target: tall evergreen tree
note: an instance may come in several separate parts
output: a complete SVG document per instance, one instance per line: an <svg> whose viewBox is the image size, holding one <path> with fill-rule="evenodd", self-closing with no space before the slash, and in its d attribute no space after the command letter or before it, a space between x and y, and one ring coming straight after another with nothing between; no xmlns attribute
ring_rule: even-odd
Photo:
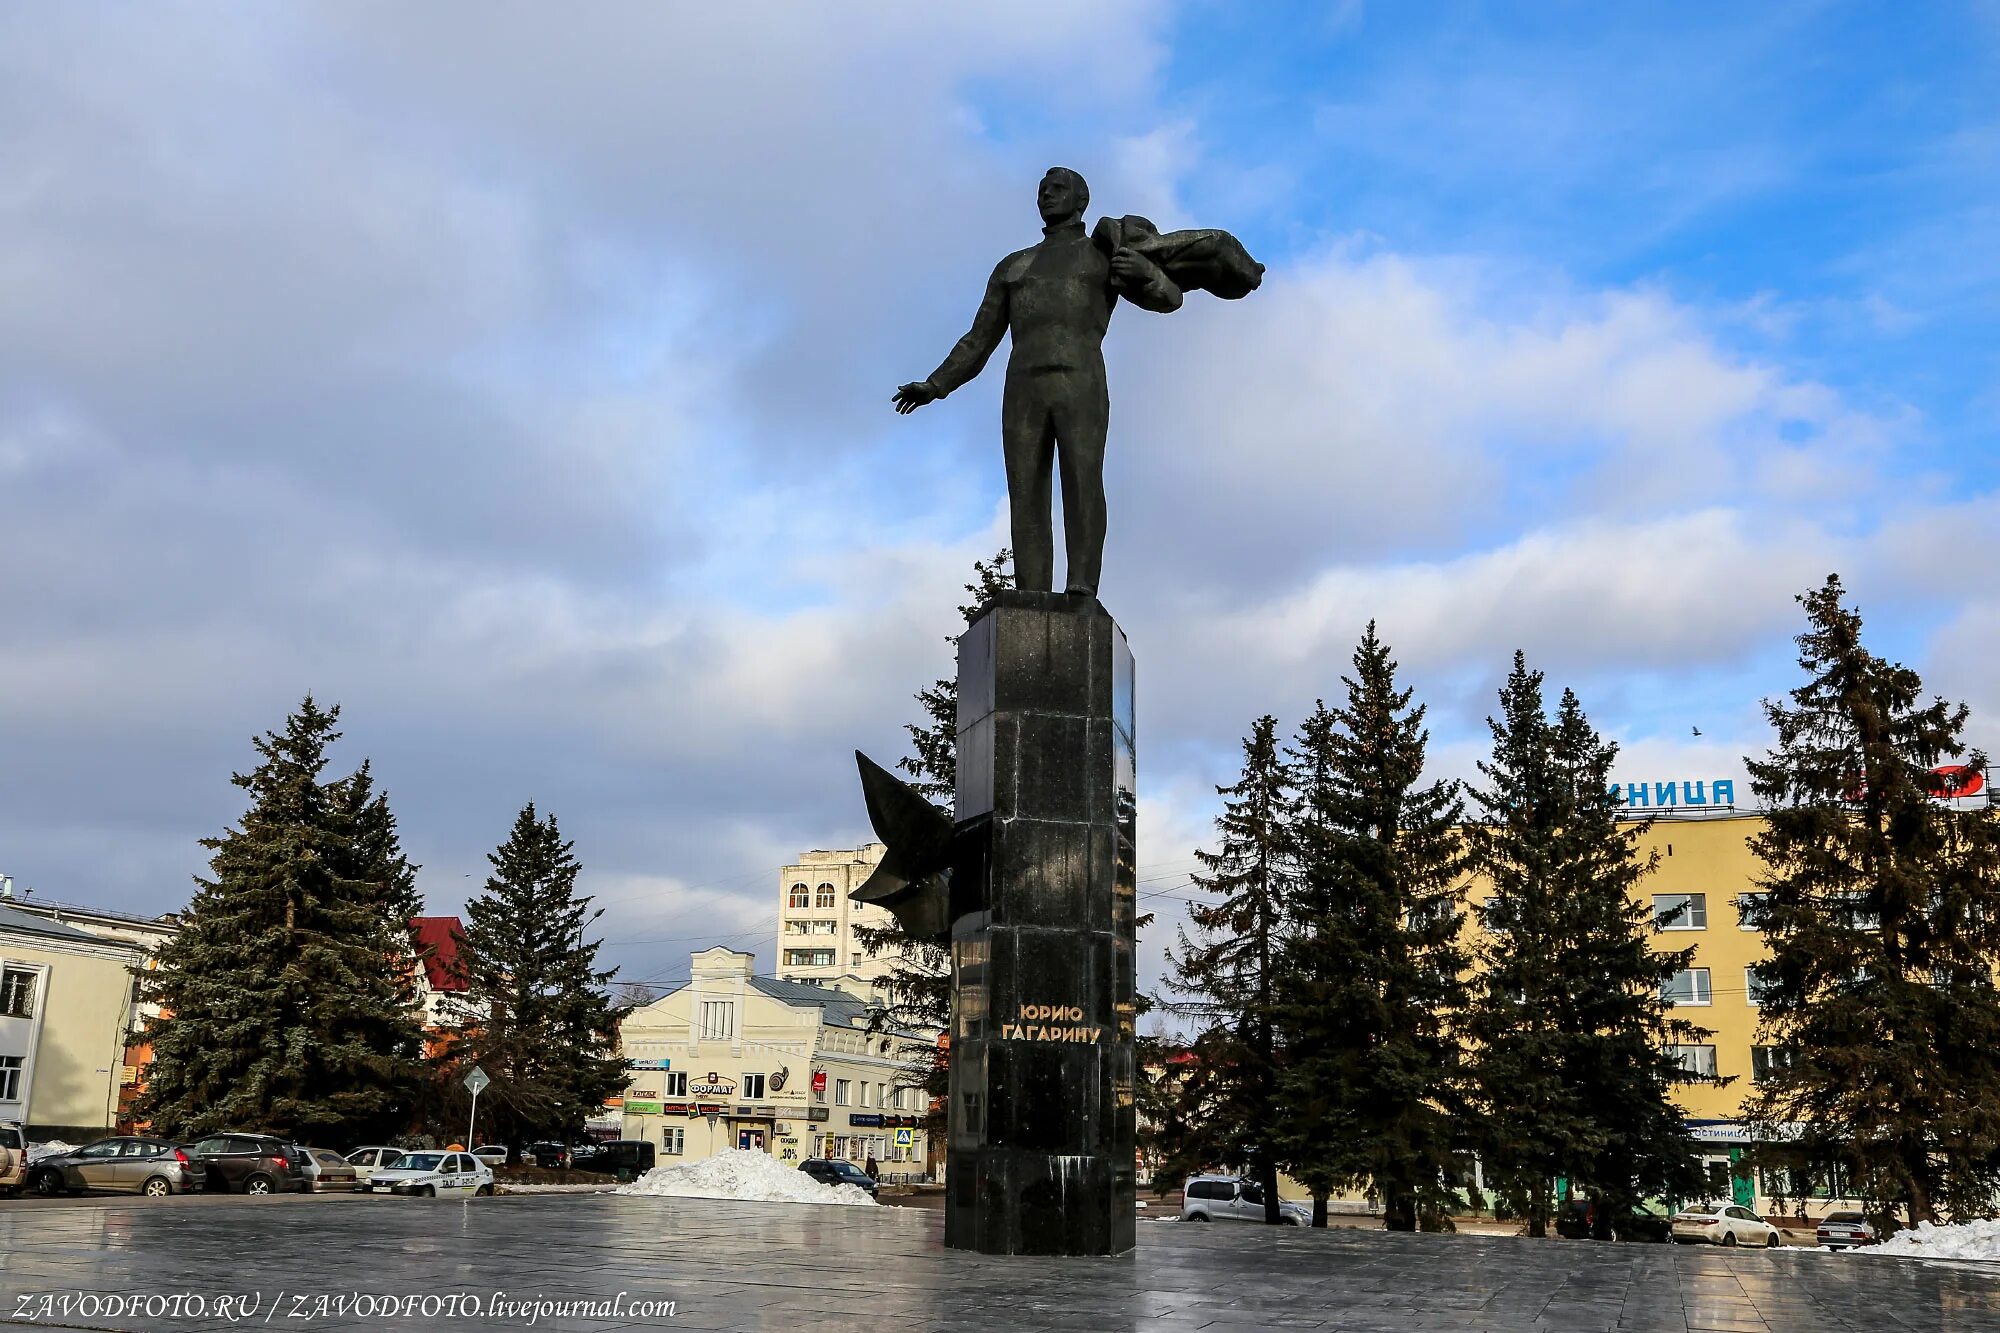
<svg viewBox="0 0 2000 1333"><path fill-rule="evenodd" d="M1986 1215L2000 1183L2000 1006L1993 982L2000 959L2000 811L1951 808L1932 768L1951 758L1982 772L1985 756L1962 752L1967 709L1925 696L1918 673L1870 653L1837 576L1801 597L1809 624L1797 640L1807 682L1765 708L1778 740L1764 760L1748 762L1754 790L1768 808L1766 829L1752 843L1765 866L1763 922L1772 957L1760 967L1762 1033L1782 1053L1754 1101L1756 1119L1798 1127L1799 1137L1763 1155L1805 1167L1825 1178L1837 1166L1860 1196L1907 1209L1910 1222Z"/></svg>
<svg viewBox="0 0 2000 1333"><path fill-rule="evenodd" d="M1318 704L1290 753L1299 791L1291 837L1298 881L1291 905L1292 927L1281 944L1275 1015L1286 1058L1281 1080L1284 1151L1289 1171L1313 1192L1315 1226L1325 1226L1325 1198L1332 1189L1365 1185L1380 1196L1389 1229L1449 1225L1458 1043L1448 1026L1464 1003L1460 849L1457 783L1421 785L1428 735L1410 690L1396 688L1396 663L1370 623L1353 656L1354 676L1344 677L1348 701L1335 711Z"/></svg>
<svg viewBox="0 0 2000 1333"><path fill-rule="evenodd" d="M455 1102L459 1080L477 1063L492 1080L478 1103L488 1130L480 1136L517 1145L539 1137L570 1139L582 1135L584 1121L625 1086L628 1064L617 1051L618 1024L624 1012L606 989L614 970L595 967L601 941L584 939L589 926L602 914L575 890L580 866L554 815L539 817L532 802L521 810L505 843L487 857L493 868L480 893L467 902L464 938L458 953L467 988L453 1001L441 1073Z"/></svg>
<svg viewBox="0 0 2000 1333"><path fill-rule="evenodd" d="M165 1135L192 1137L228 1127L250 1127L308 1140L369 1139L404 1128L417 1078L422 1031L403 984L409 953L407 931L389 927L381 906L382 890L359 876L388 845L362 848L345 802L356 779L322 783L339 709L322 710L309 695L280 732L268 732L255 742L261 763L231 780L249 794L250 804L238 827L202 842L211 852L211 877L202 878L179 931L159 949L159 968L140 974L141 994L163 1012L148 1028L155 1055L136 1113ZM385 800L373 820L387 819Z"/></svg>
<svg viewBox="0 0 2000 1333"><path fill-rule="evenodd" d="M893 917L881 926L855 925L854 934L864 950L890 960L887 982L888 1002L871 1020L875 1029L926 1032L945 1030L950 1024L951 983L948 952L932 942L910 937ZM955 801L957 765L956 760L957 685L955 676L939 679L915 696L926 722L906 725L913 752L897 761L897 767L912 777L911 787L949 812ZM1003 548L991 560L974 562L974 581L964 586L973 601L958 608L962 619L968 625L999 591L1013 587L1009 551ZM920 1089L938 1107L948 1095L949 1052L941 1047L898 1070L898 1086ZM942 1130L942 1114L931 1128Z"/></svg>
<svg viewBox="0 0 2000 1333"><path fill-rule="evenodd" d="M1607 1219L1645 1195L1697 1190L1691 1143L1670 1094L1677 1085L1698 1080L1669 1049L1707 1035L1667 1005L1664 985L1690 962L1693 951L1657 952L1651 947L1655 920L1633 891L1654 866L1635 846L1645 824L1621 820L1609 773L1618 747L1595 734L1574 695L1565 690L1553 721L1544 712L1542 679L1517 652L1492 729L1494 756L1479 766L1489 786L1471 793L1483 816L1468 827L1470 864L1491 892L1475 909L1484 933L1476 946L1478 972L1464 1025L1471 1049L1471 1094L1482 1129L1482 1158L1487 1180L1502 1208L1527 1220L1530 1235L1544 1235L1553 1209L1552 1181L1561 1176L1604 1201Z"/></svg>
<svg viewBox="0 0 2000 1333"><path fill-rule="evenodd" d="M395 973L399 1001L409 1009L411 1021L421 1023L420 958L412 921L423 914L423 900L416 884L417 867L403 852L396 820L385 793L376 789L370 761L365 760L353 775L329 786L335 811L345 822L351 859L343 871L349 879L366 887L383 934L401 943Z"/></svg>
<svg viewBox="0 0 2000 1333"><path fill-rule="evenodd" d="M1276 1179L1282 1153L1279 1143L1279 1048L1275 1020L1278 971L1290 884L1288 835L1290 773L1276 740L1276 719L1261 717L1244 743L1244 767L1236 784L1217 788L1226 801L1217 822L1218 848L1195 852L1206 873L1189 876L1197 889L1216 898L1189 906L1193 934L1183 928L1169 957L1168 989L1180 998L1167 1007L1193 1020L1202 1033L1195 1046L1208 1065L1198 1080L1207 1098L1194 1129L1230 1163L1240 1163L1262 1187L1268 1224L1280 1223Z"/></svg>

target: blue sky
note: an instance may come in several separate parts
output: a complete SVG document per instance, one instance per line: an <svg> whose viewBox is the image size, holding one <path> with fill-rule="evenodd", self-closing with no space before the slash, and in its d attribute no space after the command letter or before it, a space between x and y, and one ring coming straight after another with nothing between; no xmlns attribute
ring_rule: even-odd
<svg viewBox="0 0 2000 1333"><path fill-rule="evenodd" d="M539 9L533 6L70 6L0 14L0 473L10 524L0 595L0 869L49 896L161 912L183 904L204 837L239 813L227 775L306 690L346 705L346 762L373 756L438 911L455 910L523 801L561 816L607 909L608 958L638 978L682 975L689 949L722 940L770 956L777 868L791 853L866 836L848 751L897 755L913 691L945 670L959 584L1003 539L996 372L909 419L887 410L894 385L927 373L964 328L993 261L1036 238L1032 185L1051 161L1085 171L1096 211L1234 229L1271 270L1252 298L1115 318L1107 604L1131 633L1140 671L1143 872L1163 923L1146 944L1149 979L1241 733L1265 710L1293 724L1336 679L1371 616L1432 710L1436 771L1470 774L1493 691L1518 646L1627 747L1629 776L1716 778L1767 742L1756 702L1792 684L1793 594L1840 569L1883 648L1974 707L1976 739L1995 745L2000 598L1993 590L2000 294L2000 10L1993 6L1021 4Z"/></svg>

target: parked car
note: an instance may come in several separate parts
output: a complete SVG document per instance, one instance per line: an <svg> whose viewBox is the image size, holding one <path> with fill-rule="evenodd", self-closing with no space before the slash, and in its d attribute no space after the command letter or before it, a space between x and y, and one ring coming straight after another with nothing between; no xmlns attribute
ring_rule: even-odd
<svg viewBox="0 0 2000 1333"><path fill-rule="evenodd" d="M203 1163L181 1146L165 1139L135 1136L118 1136L89 1144L72 1151L38 1159L29 1172L29 1182L40 1195L77 1194L89 1190L137 1193L155 1197L204 1189L208 1176Z"/></svg>
<svg viewBox="0 0 2000 1333"><path fill-rule="evenodd" d="M862 1189L873 1199L878 1195L878 1183L853 1163L842 1159L808 1159L800 1163L799 1169L819 1183L836 1186L841 1185L853 1185Z"/></svg>
<svg viewBox="0 0 2000 1333"><path fill-rule="evenodd" d="M1878 1244L1882 1237L1862 1212L1854 1211L1836 1211L1828 1214L1817 1223L1816 1238L1819 1245L1837 1249Z"/></svg>
<svg viewBox="0 0 2000 1333"><path fill-rule="evenodd" d="M1672 1217L1639 1204L1635 1204L1609 1218L1611 1238L1617 1241L1667 1243L1673 1240ZM1556 1228L1560 1236L1575 1239L1590 1239L1598 1233L1603 1205L1591 1199L1571 1199L1556 1216Z"/></svg>
<svg viewBox="0 0 2000 1333"><path fill-rule="evenodd" d="M532 1160L533 1164L543 1168L556 1169L568 1167L571 1163L572 1157L571 1150L560 1142L547 1141L530 1144L527 1149L527 1156Z"/></svg>
<svg viewBox="0 0 2000 1333"><path fill-rule="evenodd" d="M208 1167L208 1188L218 1191L236 1191L254 1195L298 1191L307 1187L303 1167L305 1150L298 1145L274 1136L250 1133L230 1133L209 1137L196 1145L192 1155Z"/></svg>
<svg viewBox="0 0 2000 1333"><path fill-rule="evenodd" d="M369 1145L354 1150L347 1154L345 1160L355 1169L358 1182L365 1185L376 1170L394 1165L404 1154L404 1150L382 1145Z"/></svg>
<svg viewBox="0 0 2000 1333"><path fill-rule="evenodd" d="M490 1167L471 1153L447 1151L416 1151L407 1153L392 1167L378 1167L369 1180L368 1190L373 1193L389 1193L429 1197L455 1195L491 1195L494 1190L494 1177Z"/></svg>
<svg viewBox="0 0 2000 1333"><path fill-rule="evenodd" d="M1230 1176L1207 1175L1188 1178L1183 1187L1182 1220L1200 1222L1229 1220L1263 1222L1266 1215L1263 1191L1259 1183ZM1305 1227L1311 1225L1311 1213L1309 1207L1296 1202L1280 1201L1280 1221L1289 1225Z"/></svg>
<svg viewBox="0 0 2000 1333"><path fill-rule="evenodd" d="M1672 1218L1672 1237L1675 1242L1705 1242L1731 1247L1743 1244L1777 1247L1783 1243L1778 1229L1741 1205L1703 1204L1684 1209Z"/></svg>
<svg viewBox="0 0 2000 1333"><path fill-rule="evenodd" d="M635 1176L653 1168L656 1161L656 1145L646 1140L614 1140L597 1145L597 1150L586 1155L580 1151L576 1154L574 1164L577 1169L608 1174L628 1174Z"/></svg>
<svg viewBox="0 0 2000 1333"><path fill-rule="evenodd" d="M27 1145L25 1133L17 1122L0 1121L0 1195L17 1198L25 1187L28 1176L27 1165Z"/></svg>
<svg viewBox="0 0 2000 1333"><path fill-rule="evenodd" d="M359 1182L358 1171L344 1158L328 1149L304 1148L301 1166L307 1192L328 1192L354 1190Z"/></svg>
<svg viewBox="0 0 2000 1333"><path fill-rule="evenodd" d="M498 1168L507 1165L510 1157L510 1151L505 1145L483 1145L471 1149L472 1154L491 1168Z"/></svg>

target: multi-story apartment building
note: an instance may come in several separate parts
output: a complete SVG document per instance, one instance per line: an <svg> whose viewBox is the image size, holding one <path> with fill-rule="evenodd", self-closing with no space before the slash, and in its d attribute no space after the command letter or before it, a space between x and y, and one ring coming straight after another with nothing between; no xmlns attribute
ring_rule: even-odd
<svg viewBox="0 0 2000 1333"><path fill-rule="evenodd" d="M852 850L812 850L781 871L775 975L780 979L825 985L843 977L878 982L890 974L894 959L867 951L855 933L855 926L882 927L893 923L890 914L880 907L850 901L849 893L866 881L883 859L883 844L869 843Z"/></svg>
<svg viewBox="0 0 2000 1333"><path fill-rule="evenodd" d="M103 937L0 900L0 1119L22 1122L31 1137L58 1137L78 1140L105 1135L119 1119L125 1038L133 1018L134 974L147 955L138 944Z"/></svg>

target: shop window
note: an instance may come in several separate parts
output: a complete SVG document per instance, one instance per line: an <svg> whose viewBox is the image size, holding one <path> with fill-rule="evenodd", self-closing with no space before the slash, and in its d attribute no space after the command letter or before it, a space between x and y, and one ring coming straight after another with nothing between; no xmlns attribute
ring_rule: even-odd
<svg viewBox="0 0 2000 1333"><path fill-rule="evenodd" d="M847 1106L851 1104L851 1084L849 1079L837 1079L835 1085L834 1105L839 1106Z"/></svg>
<svg viewBox="0 0 2000 1333"><path fill-rule="evenodd" d="M788 908L794 910L804 910L810 908L810 895L807 886L802 883L796 883L791 887L788 897Z"/></svg>
<svg viewBox="0 0 2000 1333"><path fill-rule="evenodd" d="M1698 893L1679 893L1675 894L1655 894L1652 898L1655 928L1663 931L1707 929L1706 895Z"/></svg>
<svg viewBox="0 0 2000 1333"><path fill-rule="evenodd" d="M665 1155L678 1156L684 1154L685 1138L685 1128L681 1126L663 1127L661 1148Z"/></svg>
<svg viewBox="0 0 2000 1333"><path fill-rule="evenodd" d="M1711 1044L1674 1044L1666 1048L1668 1054L1676 1059L1682 1069L1688 1073L1701 1077L1714 1078L1717 1074L1717 1060L1716 1047Z"/></svg>
<svg viewBox="0 0 2000 1333"><path fill-rule="evenodd" d="M725 1001L703 1001L701 1008L701 1034L703 1039L709 1040L730 1038L734 1033L733 1016L734 1003Z"/></svg>
<svg viewBox="0 0 2000 1333"><path fill-rule="evenodd" d="M762 1073L747 1073L743 1075L741 1096L745 1101L762 1101L766 1095L766 1076Z"/></svg>
<svg viewBox="0 0 2000 1333"><path fill-rule="evenodd" d="M1712 1003L1712 995L1709 968L1696 968L1677 971L1662 987L1662 997L1669 1005L1688 1005L1705 1006Z"/></svg>
<svg viewBox="0 0 2000 1333"><path fill-rule="evenodd" d="M683 1098L687 1096L688 1084L688 1074L684 1071L668 1071L663 1074L663 1096L667 1098Z"/></svg>
<svg viewBox="0 0 2000 1333"><path fill-rule="evenodd" d="M0 971L0 1016L20 1018L33 1018L38 973L26 969L9 967Z"/></svg>
<svg viewBox="0 0 2000 1333"><path fill-rule="evenodd" d="M831 883L822 883L816 887L813 906L817 910L828 910L836 908L835 889Z"/></svg>

